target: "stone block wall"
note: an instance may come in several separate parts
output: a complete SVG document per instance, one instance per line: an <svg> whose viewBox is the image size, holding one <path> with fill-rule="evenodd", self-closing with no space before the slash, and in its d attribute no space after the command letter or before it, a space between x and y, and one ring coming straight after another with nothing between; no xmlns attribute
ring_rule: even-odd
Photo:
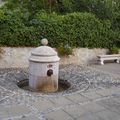
<svg viewBox="0 0 120 120"><path fill-rule="evenodd" d="M29 47L16 47L18 48L14 47L1 47L2 51L1 53L0 51L0 68L4 68L17 67L28 67L29 63L28 59L30 55L31 51L35 48ZM97 55L107 54L107 50L105 49L98 49L94 48L96 49L80 48L78 48L73 50L73 55L72 55L61 57L60 64L88 64L94 63L97 59Z"/></svg>

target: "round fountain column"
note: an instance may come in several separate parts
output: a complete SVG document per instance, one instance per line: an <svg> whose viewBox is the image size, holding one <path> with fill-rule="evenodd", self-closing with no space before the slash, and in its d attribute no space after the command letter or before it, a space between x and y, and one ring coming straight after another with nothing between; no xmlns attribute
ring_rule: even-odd
<svg viewBox="0 0 120 120"><path fill-rule="evenodd" d="M48 42L47 39L43 39L42 42L43 46L38 47L34 49L31 53L31 55L29 59L29 87L33 89L42 91L47 92L53 92L57 91L58 87L58 80L59 66L59 62L60 58L58 56L56 51L52 48L48 46L46 46Z"/></svg>

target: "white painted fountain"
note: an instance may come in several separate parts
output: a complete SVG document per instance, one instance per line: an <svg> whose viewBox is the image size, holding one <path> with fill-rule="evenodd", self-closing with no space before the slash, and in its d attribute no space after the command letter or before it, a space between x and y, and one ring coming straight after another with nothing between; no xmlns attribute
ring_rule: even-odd
<svg viewBox="0 0 120 120"><path fill-rule="evenodd" d="M54 92L58 90L58 84L59 68L59 62L60 58L58 56L56 51L52 48L48 46L47 47L48 41L47 39L42 39L41 42L43 46L38 47L34 49L31 53L31 55L29 59L29 87L35 90L39 90L45 92Z"/></svg>

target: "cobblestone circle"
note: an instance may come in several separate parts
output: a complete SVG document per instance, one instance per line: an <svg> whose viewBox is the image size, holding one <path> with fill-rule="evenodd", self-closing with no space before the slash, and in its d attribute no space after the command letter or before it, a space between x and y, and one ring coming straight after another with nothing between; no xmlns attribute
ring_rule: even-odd
<svg viewBox="0 0 120 120"><path fill-rule="evenodd" d="M103 89L108 88L114 86L119 86L120 84L120 78L118 77L113 76L108 73L106 73L92 69L86 66L81 66L71 65L67 65L69 66L62 67L60 70L59 75L60 79L66 80L70 82L71 86L70 88L66 90L61 92L50 93L46 93L38 92L40 93L27 91L21 89L17 86L17 82L22 81L20 80L28 79L28 68L15 68L1 69L0 72L0 85L7 89L15 92L17 91L31 95L38 96L47 96L51 97L58 96L62 95L63 96L71 94L78 92L82 92L91 89Z"/></svg>

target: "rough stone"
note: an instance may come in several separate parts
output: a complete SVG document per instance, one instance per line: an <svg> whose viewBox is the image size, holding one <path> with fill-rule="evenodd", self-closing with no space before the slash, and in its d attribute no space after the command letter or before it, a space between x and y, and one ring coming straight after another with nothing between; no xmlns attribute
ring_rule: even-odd
<svg viewBox="0 0 120 120"><path fill-rule="evenodd" d="M51 101L56 105L54 106L64 106L72 103L72 101L71 101L65 97L57 97L59 98L54 98L52 99L51 97Z"/></svg>
<svg viewBox="0 0 120 120"><path fill-rule="evenodd" d="M90 112L93 113L105 110L106 108L100 105L93 102L91 104L91 102L83 106L85 110Z"/></svg>
<svg viewBox="0 0 120 120"><path fill-rule="evenodd" d="M73 120L71 116L70 116L66 113L64 111L60 110L61 111L50 112L52 113L46 114L46 116L47 120Z"/></svg>
<svg viewBox="0 0 120 120"><path fill-rule="evenodd" d="M79 117L75 120L103 120L105 119L100 119L99 117L94 114L89 114L85 115L81 116L83 117Z"/></svg>
<svg viewBox="0 0 120 120"><path fill-rule="evenodd" d="M87 97L82 96L79 94L74 94L71 96L72 95L68 96L65 97L72 101L76 103L82 102L86 102L90 100L86 98Z"/></svg>
<svg viewBox="0 0 120 120"><path fill-rule="evenodd" d="M38 101L33 103L32 105L37 109L40 111L45 111L45 110L54 108L54 105L51 101L47 100L40 100Z"/></svg>
<svg viewBox="0 0 120 120"><path fill-rule="evenodd" d="M90 92L84 92L80 94L85 97L86 97L91 100L97 99L102 97L100 96L102 95L98 95L96 92L92 91Z"/></svg>
<svg viewBox="0 0 120 120"><path fill-rule="evenodd" d="M17 118L13 120L40 120L40 118L36 115L30 115L28 116L22 116L21 118Z"/></svg>
<svg viewBox="0 0 120 120"><path fill-rule="evenodd" d="M84 107L80 105L72 105L74 106L69 106L63 109L64 111L70 115L75 119L81 116L89 114L90 112L84 109Z"/></svg>
<svg viewBox="0 0 120 120"><path fill-rule="evenodd" d="M96 113L96 115L99 119L100 120L119 120L120 119L120 115L110 111L111 110L106 110L104 111L103 111Z"/></svg>
<svg viewBox="0 0 120 120"><path fill-rule="evenodd" d="M30 109L28 107L20 105L13 105L9 106L5 106L7 107L1 106L0 107L0 116L3 120L3 118L7 118L19 116L23 115L28 114L30 113Z"/></svg>
<svg viewBox="0 0 120 120"><path fill-rule="evenodd" d="M120 114L120 103L118 103L118 102L114 100L109 98L109 99L102 100L97 102L99 104L113 112L115 112L119 114Z"/></svg>
<svg viewBox="0 0 120 120"><path fill-rule="evenodd" d="M1 101L13 95L13 94L15 94L10 91L1 87L0 88L0 101Z"/></svg>
<svg viewBox="0 0 120 120"><path fill-rule="evenodd" d="M120 92L118 87L116 90L116 87L112 87L112 90L111 88L109 89L102 89L95 92L98 94L104 96L108 96L112 94L119 93Z"/></svg>

